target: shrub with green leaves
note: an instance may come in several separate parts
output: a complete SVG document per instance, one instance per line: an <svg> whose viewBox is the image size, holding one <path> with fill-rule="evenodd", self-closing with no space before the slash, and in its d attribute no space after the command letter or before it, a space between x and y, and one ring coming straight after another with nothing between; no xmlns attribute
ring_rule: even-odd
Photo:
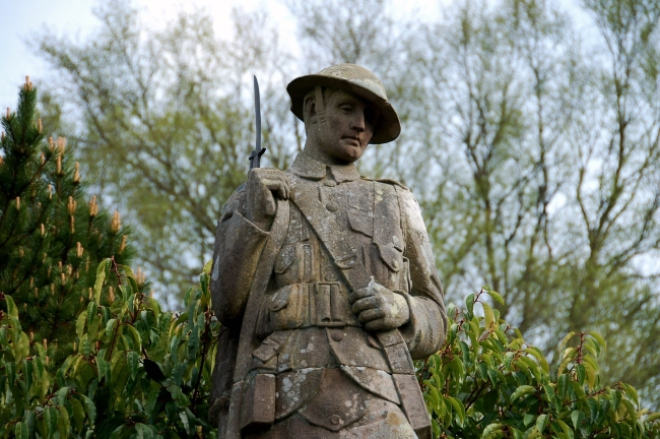
<svg viewBox="0 0 660 439"><path fill-rule="evenodd" d="M460 310L453 305L449 305L450 325L447 341L443 348L420 365L419 377L422 382L428 409L432 416L435 437L445 438L513 438L517 439L548 438L570 439L577 438L660 438L660 414L653 414L641 409L637 390L623 382L609 387L600 382L598 360L603 353L605 342L597 333L568 334L559 345L559 365L552 368L540 350L526 343L518 330L510 327L484 299L487 292L495 301L502 302L501 295L485 287L477 295L471 294L466 301L466 309ZM484 317L476 316L473 309L477 303L483 307Z"/></svg>
<svg viewBox="0 0 660 439"><path fill-rule="evenodd" d="M71 165L62 140L43 143L42 129L35 115L36 92L29 82L21 89L18 111L4 117L0 174L0 438L211 438L218 435L214 425L207 421L211 383L220 325L212 313L209 285L209 262L195 285L186 293L183 312L162 312L158 303L146 294L145 278L125 265L131 254L117 215L111 220L94 205L76 207L83 194L77 168ZM569 334L558 347L556 366L551 367L541 352L524 341L520 333L502 320L484 299L487 295L501 303L500 295L487 288L466 300L466 310L448 307L450 327L445 347L419 365L418 374L432 418L435 438L660 438L660 415L642 410L635 388L622 382L609 387L600 381L598 362L606 343L597 333ZM483 307L483 317L474 314L476 303Z"/></svg>
<svg viewBox="0 0 660 439"><path fill-rule="evenodd" d="M217 436L214 427L207 422L208 399L220 325L211 312L208 265L200 276L200 282L185 295L186 310L181 313L162 312L157 301L141 292L131 269L107 259L99 265L94 297L76 321L76 340L74 352L55 370L49 370L46 349L39 343L30 343L26 333L22 332L18 309L10 295L2 295L8 312L0 312L0 438L209 438ZM115 277L119 292L112 304L105 306L97 304L106 279Z"/></svg>

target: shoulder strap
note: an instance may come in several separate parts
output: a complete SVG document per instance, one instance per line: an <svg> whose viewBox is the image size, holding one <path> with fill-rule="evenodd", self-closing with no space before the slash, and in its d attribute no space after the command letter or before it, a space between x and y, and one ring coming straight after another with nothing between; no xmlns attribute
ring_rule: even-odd
<svg viewBox="0 0 660 439"><path fill-rule="evenodd" d="M244 379L248 371L252 351L258 346L254 346L256 323L261 303L272 274L276 258L282 246L287 233L289 222L289 201L277 199L277 211L270 231L270 235L261 253L258 266L253 281L243 317L241 331L238 346L236 365L234 373L234 383L238 382Z"/></svg>

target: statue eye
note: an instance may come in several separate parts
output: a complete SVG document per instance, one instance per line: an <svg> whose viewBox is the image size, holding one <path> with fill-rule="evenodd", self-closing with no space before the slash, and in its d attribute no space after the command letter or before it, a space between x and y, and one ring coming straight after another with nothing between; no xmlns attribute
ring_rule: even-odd
<svg viewBox="0 0 660 439"><path fill-rule="evenodd" d="M378 120L379 114L377 110L371 107L366 107L364 111L365 121L374 126L377 124Z"/></svg>

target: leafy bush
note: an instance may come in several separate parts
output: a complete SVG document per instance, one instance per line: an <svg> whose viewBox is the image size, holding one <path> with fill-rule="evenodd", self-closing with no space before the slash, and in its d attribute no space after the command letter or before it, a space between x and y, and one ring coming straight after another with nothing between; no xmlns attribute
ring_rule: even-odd
<svg viewBox="0 0 660 439"><path fill-rule="evenodd" d="M79 316L76 323L77 340L72 354L56 370L49 369L46 348L39 343L29 343L27 334L21 330L18 308L9 295L3 295L9 312L0 312L0 435L6 438L64 438L68 437L83 438L216 437L215 428L206 421L211 374L214 362L219 326L211 311L208 268L200 277L200 283L189 290L185 297L186 311L182 313L163 313L155 300L142 294L130 268L116 264L109 258L98 265L95 298ZM111 305L105 306L97 304L105 281L111 275L117 278L119 293Z"/></svg>
<svg viewBox="0 0 660 439"><path fill-rule="evenodd" d="M488 303L483 300L486 292L501 304L502 298L495 292L485 287L477 295L471 294L466 301L466 309L460 310L450 304L450 328L445 346L422 365L420 373L428 409L432 414L435 437L474 438L507 438L526 439L550 437L563 439L584 438L660 438L659 414L653 414L641 409L637 391L631 386L620 382L610 388L600 382L598 360L605 347L605 341L596 333L569 334L560 342L558 352L560 363L552 368L540 350L526 343L518 330L509 326ZM473 310L477 302L483 307L484 317L476 317Z"/></svg>
<svg viewBox="0 0 660 439"><path fill-rule="evenodd" d="M95 297L99 295L108 277L116 277L119 293L112 304L104 307L92 301L76 322L77 347L58 369L49 370L46 349L39 343L29 343L27 334L21 331L18 309L10 296L4 296L9 312L0 314L0 424L0 436L21 438L76 437L122 438L137 437L216 437L215 427L206 421L219 326L210 308L208 264L198 284L186 293L184 313L163 313L155 300L141 293L131 270L108 259L99 265ZM436 437L473 438L660 438L659 415L641 410L635 389L621 382L612 387L600 386L597 360L605 343L597 334L570 334L560 345L564 347L577 337L577 344L563 349L561 363L556 369L550 366L539 350L525 343L519 333L503 322L486 302L483 292L469 297L465 311L451 306L450 331L444 348L420 365L419 377L422 382ZM472 309L477 302L483 306L485 317L476 317Z"/></svg>

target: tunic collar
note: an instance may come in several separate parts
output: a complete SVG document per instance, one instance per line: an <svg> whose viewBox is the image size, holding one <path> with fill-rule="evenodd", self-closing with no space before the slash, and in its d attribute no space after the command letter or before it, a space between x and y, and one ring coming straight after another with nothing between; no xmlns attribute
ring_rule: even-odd
<svg viewBox="0 0 660 439"><path fill-rule="evenodd" d="M315 180L321 180L327 176L327 169L337 183L341 183L359 180L360 176L355 165L351 164L345 165L326 165L310 157L303 152L297 155L289 171L303 178Z"/></svg>

